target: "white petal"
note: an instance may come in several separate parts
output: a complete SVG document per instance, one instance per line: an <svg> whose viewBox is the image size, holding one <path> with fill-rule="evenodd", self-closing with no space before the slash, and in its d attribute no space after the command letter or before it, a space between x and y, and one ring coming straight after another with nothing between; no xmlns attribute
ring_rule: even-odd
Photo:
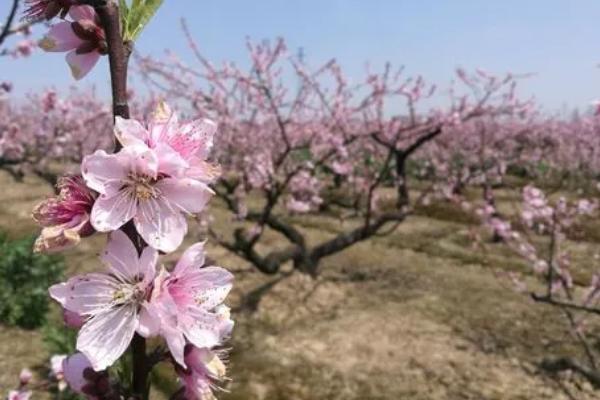
<svg viewBox="0 0 600 400"><path fill-rule="evenodd" d="M88 53L80 54L75 49L67 54L66 59L68 65L69 65L72 75L75 80L79 80L86 76L97 63L100 57L100 53L97 51L93 51Z"/></svg>
<svg viewBox="0 0 600 400"><path fill-rule="evenodd" d="M132 242L123 231L117 230L112 232L109 237L108 243L101 257L102 261L109 265L112 273L124 282L132 282L140 273L140 264L137 250Z"/></svg>
<svg viewBox="0 0 600 400"><path fill-rule="evenodd" d="M82 174L88 187L102 194L114 194L119 190L128 173L128 160L120 152L116 154L108 154L102 150L98 150L94 154L86 156L82 163Z"/></svg>
<svg viewBox="0 0 600 400"><path fill-rule="evenodd" d="M202 211L212 196L213 192L207 185L199 181L188 178L179 179L173 178L164 178L155 185L173 206L174 205L182 211L189 213L198 213Z"/></svg>
<svg viewBox="0 0 600 400"><path fill-rule="evenodd" d="M224 269L219 267L203 267L186 276L186 283L193 292L199 307L205 310L212 310L223 302L232 288L233 275Z"/></svg>
<svg viewBox="0 0 600 400"><path fill-rule="evenodd" d="M176 362L185 367L184 352L186 341L183 333L179 330L170 326L163 326L163 335L167 343L170 352Z"/></svg>
<svg viewBox="0 0 600 400"><path fill-rule="evenodd" d="M173 275L179 276L183 275L190 268L199 268L203 266L205 261L204 242L199 242L189 247L183 254L180 258L175 267L173 271Z"/></svg>
<svg viewBox="0 0 600 400"><path fill-rule="evenodd" d="M68 310L83 316L93 315L104 312L110 305L113 300L114 294L118 287L118 281L110 275L98 273L91 273L85 275L73 277L66 282L63 307Z"/></svg>
<svg viewBox="0 0 600 400"><path fill-rule="evenodd" d="M137 210L135 198L126 191L121 191L111 195L107 195L101 194L96 200L92 208L91 217L91 224L98 232L107 232L116 230L122 226L128 221L133 218Z"/></svg>
<svg viewBox="0 0 600 400"><path fill-rule="evenodd" d="M222 340L220 333L221 326L222 323L215 314L212 314L203 312L201 313L195 313L191 317L188 313L188 318L180 318L181 322L181 329L187 338L194 346L202 348L205 347L209 348L220 344Z"/></svg>
<svg viewBox="0 0 600 400"><path fill-rule="evenodd" d="M158 334L160 330L160 320L154 309L150 303L145 303L142 307L140 311L139 319L139 323L137 331L140 335L146 338L154 336Z"/></svg>
<svg viewBox="0 0 600 400"><path fill-rule="evenodd" d="M155 145L155 150L159 160L159 173L174 177L182 176L184 172L189 166L187 162L172 148L167 144L160 142Z"/></svg>
<svg viewBox="0 0 600 400"><path fill-rule="evenodd" d="M176 250L182 242L184 237L187 232L187 221L180 211L172 208L162 198L143 201L138 204L138 211L134 217L134 221L137 231L148 244L156 249L167 253Z"/></svg>
<svg viewBox="0 0 600 400"><path fill-rule="evenodd" d="M95 316L83 326L79 333L77 341L77 350L81 351L89 360L94 370L99 371L103 370L113 365L126 350L130 343L137 327L136 305L130 304L131 305L113 308Z"/></svg>
<svg viewBox="0 0 600 400"><path fill-rule="evenodd" d="M128 171L139 176L146 176L156 178L158 173L159 160L155 151L144 144L140 143L128 146L123 148L119 153L125 153L129 162L129 167Z"/></svg>
<svg viewBox="0 0 600 400"><path fill-rule="evenodd" d="M133 119L124 119L117 116L115 120L115 130L114 128L115 135L119 141L123 146L137 145L146 143L149 138L149 134L145 128L137 121Z"/></svg>

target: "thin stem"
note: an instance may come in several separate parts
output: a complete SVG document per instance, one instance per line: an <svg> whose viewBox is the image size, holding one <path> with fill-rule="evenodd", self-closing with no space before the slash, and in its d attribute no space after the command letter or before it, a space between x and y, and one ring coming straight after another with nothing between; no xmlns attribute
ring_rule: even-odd
<svg viewBox="0 0 600 400"><path fill-rule="evenodd" d="M129 119L129 114L127 87L128 62L132 44L123 42L120 23L120 16L118 7L114 2L96 1L91 2L100 18L107 40L113 104L113 116ZM136 334L131 343L133 369L132 374L132 396L138 399L149 399L149 389L148 378L150 371L148 367L148 358L146 352L146 339ZM137 232L130 220L122 229L132 241L140 254L146 245ZM115 152L121 148L118 141L115 145Z"/></svg>
<svg viewBox="0 0 600 400"><path fill-rule="evenodd" d="M149 370L148 365L148 361L146 351L146 340L137 334L136 333L131 343L132 357L132 364L133 368L132 377L132 388L134 397L141 399L148 399L149 390L148 379Z"/></svg>
<svg viewBox="0 0 600 400"><path fill-rule="evenodd" d="M119 10L114 3L110 2L95 8L99 16L105 31L108 48L109 63L110 67L113 107L113 113L115 117L129 118L129 111L127 89L127 83L128 63L130 51L130 43L124 44L121 33Z"/></svg>

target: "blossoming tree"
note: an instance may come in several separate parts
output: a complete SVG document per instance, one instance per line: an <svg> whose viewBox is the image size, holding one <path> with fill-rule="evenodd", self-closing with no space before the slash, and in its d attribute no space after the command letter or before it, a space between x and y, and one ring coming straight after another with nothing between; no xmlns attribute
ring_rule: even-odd
<svg viewBox="0 0 600 400"><path fill-rule="evenodd" d="M487 204L478 210L485 227L494 232L501 240L501 245L507 246L525 261L530 269L510 272L506 274L518 291L526 295L532 300L531 305L546 305L558 319L563 321L570 331L573 343L581 350L579 357L557 357L551 350L541 365L545 369L554 373L570 370L580 374L596 388L600 385L599 353L595 345L598 338L594 320L600 312L598 305L600 290L600 278L597 272L586 274L574 270L572 263L573 251L566 240L577 231L577 227L583 219L597 218L598 201L584 198L569 199L564 196L549 196L540 189L532 185L528 185L523 188L521 204L518 208L518 214L514 222L499 213L493 205ZM483 246L491 246L482 242Z"/></svg>
<svg viewBox="0 0 600 400"><path fill-rule="evenodd" d="M76 347L77 353L53 360L54 377L69 386L71 390L92 399L149 398L149 374L158 362L172 363L184 386L173 397L189 399L210 399L214 388L225 375L222 346L234 327L227 308L223 303L232 285L233 276L220 266L206 266L204 242L194 244L185 251L173 269L167 269L159 263L161 255L179 249L187 230L186 216L203 211L213 193L209 186L218 176L218 169L207 160L217 126L211 121L202 119L186 124L177 123L173 112L164 104L158 105L149 124L130 119L127 91L128 59L137 36L162 2L134 0L130 3L107 0L27 0L26 18L33 20L59 18L39 44L44 51L67 52L66 60L75 79L82 79L103 55L109 58L115 128L106 127L107 138L114 132L115 144L112 153L103 148L82 157L80 172L59 178L57 195L43 202L34 209L34 218L43 228L35 246L35 251L54 252L76 245L82 238L101 233L107 233L107 245L99 258L106 267L104 271L75 276L50 288L50 296L62 306L66 325L79 330ZM11 398L28 399L31 377L24 371L19 389L10 393ZM146 338L161 337L166 345L148 349ZM110 368L118 368L120 374L109 373ZM131 353L131 361L123 355Z"/></svg>
<svg viewBox="0 0 600 400"><path fill-rule="evenodd" d="M248 44L251 63L247 70L230 63L216 66L203 56L184 25L184 30L198 65L190 66L173 55L164 61L141 56L139 65L148 82L163 95L187 101L192 112L200 118L211 118L219 121L220 133L216 138L217 156L226 171L216 184L216 194L238 222L234 229L222 232L210 228L209 232L221 245L250 262L264 273L276 274L286 262L291 262L294 269L314 275L323 259L371 237L392 232L436 187L423 188L415 199L410 199L408 168L412 157L426 144L467 121L492 116L520 112L525 105L515 98L515 77L510 74L501 78L482 73L470 75L459 70L457 86L451 88L449 106L428 112L422 110L435 92L435 87L427 84L421 77L411 78L387 65L381 73L369 71L364 79L351 84L334 59L315 69L309 67L302 56L290 56L282 39L274 43ZM294 214L309 214L318 210L336 218L352 217L349 224L331 222L335 232L321 242L311 243L294 219ZM277 248L262 245L269 231L280 236L287 245Z"/></svg>

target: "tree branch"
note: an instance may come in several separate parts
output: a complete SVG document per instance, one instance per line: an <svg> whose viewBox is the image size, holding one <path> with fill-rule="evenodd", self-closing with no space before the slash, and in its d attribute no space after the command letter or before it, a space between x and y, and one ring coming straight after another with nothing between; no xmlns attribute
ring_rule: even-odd
<svg viewBox="0 0 600 400"><path fill-rule="evenodd" d="M13 3L5 24L2 28L2 30L0 33L0 45L3 45L2 44L10 34L12 25L16 16L17 11L19 3L19 0L13 0Z"/></svg>

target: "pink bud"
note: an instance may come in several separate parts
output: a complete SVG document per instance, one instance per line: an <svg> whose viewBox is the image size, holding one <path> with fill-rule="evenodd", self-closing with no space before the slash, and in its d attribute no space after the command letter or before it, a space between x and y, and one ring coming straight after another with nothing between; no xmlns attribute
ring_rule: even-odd
<svg viewBox="0 0 600 400"><path fill-rule="evenodd" d="M20 382L21 386L25 386L31 381L32 377L32 373L29 369L25 368L21 370L19 377Z"/></svg>

